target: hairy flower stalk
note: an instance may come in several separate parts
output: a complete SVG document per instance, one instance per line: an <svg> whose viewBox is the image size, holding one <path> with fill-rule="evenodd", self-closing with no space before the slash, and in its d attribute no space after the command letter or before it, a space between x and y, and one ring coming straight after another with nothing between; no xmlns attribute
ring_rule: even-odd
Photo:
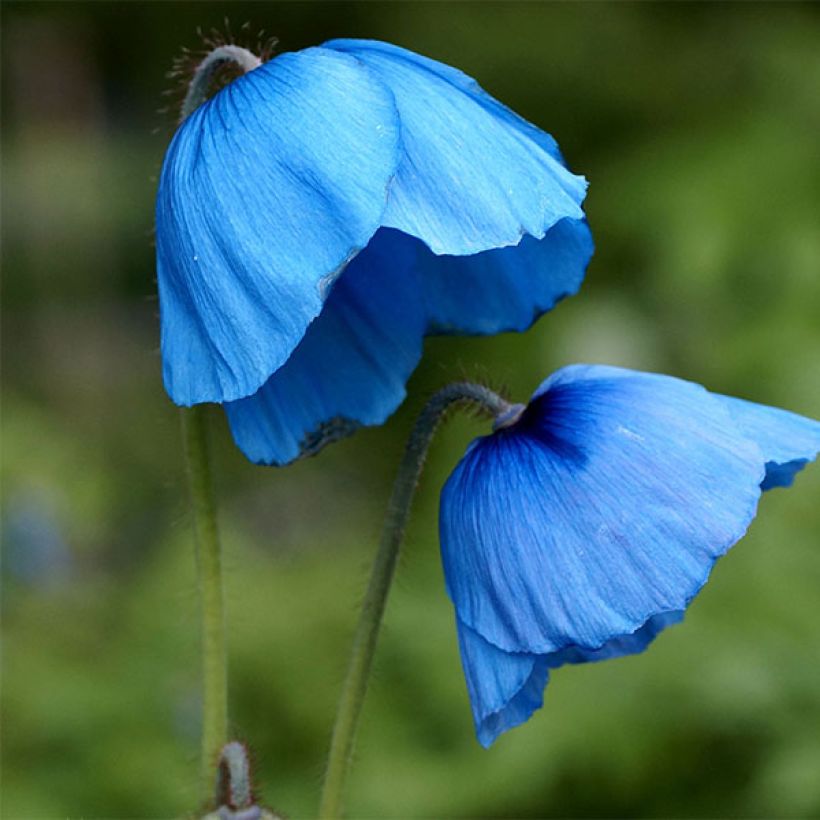
<svg viewBox="0 0 820 820"><path fill-rule="evenodd" d="M230 64L234 64L240 67L243 72L247 73L259 67L262 63L261 59L245 48L232 44L225 44L217 47L207 54L196 68L181 108L179 119L183 120L207 99L209 87L219 70Z"/></svg>
<svg viewBox="0 0 820 820"><path fill-rule="evenodd" d="M221 553L207 439L207 407L203 405L182 409L181 414L187 471L196 542L203 659L203 701L201 758L202 798L209 801L212 797L212 772L227 741L227 657ZM246 72L260 66L260 59L245 49L234 45L222 45L210 52L196 69L181 109L181 116L183 120L207 99L208 89L218 69L231 62L237 64Z"/></svg>
<svg viewBox="0 0 820 820"><path fill-rule="evenodd" d="M220 750L227 740L227 667L221 554L207 440L207 407L199 406L181 411L188 479L196 542L198 582L200 601L203 666L203 694L201 765L203 797L211 798L211 772Z"/></svg>
<svg viewBox="0 0 820 820"><path fill-rule="evenodd" d="M432 438L447 411L457 405L469 405L489 414L495 419L507 419L517 406L511 405L490 389L480 385L465 382L450 384L435 393L422 410L409 437L391 494L381 538L353 642L347 674L343 687L334 727L321 800L319 815L324 820L341 817L344 789L363 703L372 668L373 657L411 506Z"/></svg>
<svg viewBox="0 0 820 820"><path fill-rule="evenodd" d="M404 400L406 382L421 358L425 335L520 332L579 288L594 247L583 209L587 181L568 170L554 139L492 98L472 79L449 66L382 41L338 39L265 61L236 46L217 43L196 68L181 111L182 121L165 154L157 195L156 238L164 384L173 402L185 408L208 403L221 404L238 447L254 463L283 466L364 425L382 424ZM423 412L399 476L343 699L326 782L325 813L336 813L385 600L415 485L434 427L447 406L466 400L493 413L500 428L514 423L518 411L479 386L457 384L439 393ZM194 505L206 518L196 524L199 538L206 665L204 769L210 771L226 734L224 623L216 525L207 476L204 416L186 410L186 423L199 433L188 435ZM223 66L246 72L208 99Z"/></svg>

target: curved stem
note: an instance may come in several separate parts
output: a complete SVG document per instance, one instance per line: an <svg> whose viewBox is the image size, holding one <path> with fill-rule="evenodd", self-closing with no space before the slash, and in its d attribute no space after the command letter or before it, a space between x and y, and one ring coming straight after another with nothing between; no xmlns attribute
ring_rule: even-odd
<svg viewBox="0 0 820 820"><path fill-rule="evenodd" d="M490 389L471 383L454 383L437 392L423 408L409 437L392 491L380 542L354 638L347 674L343 687L333 732L319 811L320 819L340 818L345 782L354 745L356 732L372 666L373 657L414 494L432 438L446 411L456 404L472 404L496 418L510 412L511 406Z"/></svg>
<svg viewBox="0 0 820 820"><path fill-rule="evenodd" d="M193 512L200 597L203 664L203 702L201 758L203 797L211 798L213 768L227 739L227 661L220 545L217 526L216 508L213 492L207 438L207 407L201 405L181 411L191 506Z"/></svg>
<svg viewBox="0 0 820 820"><path fill-rule="evenodd" d="M207 99L209 87L219 69L224 67L226 63L234 63L247 73L259 67L262 63L261 59L245 48L227 43L210 51L199 64L196 69L189 85L180 113L180 119L184 120Z"/></svg>

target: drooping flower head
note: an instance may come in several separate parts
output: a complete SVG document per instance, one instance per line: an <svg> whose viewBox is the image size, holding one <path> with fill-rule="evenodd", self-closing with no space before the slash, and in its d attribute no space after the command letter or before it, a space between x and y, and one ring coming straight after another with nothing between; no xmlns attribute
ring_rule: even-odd
<svg viewBox="0 0 820 820"><path fill-rule="evenodd" d="M714 562L743 536L756 513L761 491L791 484L795 474L820 451L820 423L785 411L711 393L698 385L671 377L602 366L577 366L561 369L540 386L527 406L497 423L496 432L473 442L443 489L440 512L441 547L448 592L455 607L460 650L479 741L488 747L501 733L525 721L541 705L550 670L566 664L601 660L641 652L664 628L681 620L688 604L706 582Z"/></svg>
<svg viewBox="0 0 820 820"><path fill-rule="evenodd" d="M581 206L587 183L567 170L554 140L499 103L460 71L397 47L374 41L336 40L299 52L282 54L231 83L187 118L173 138L164 162L157 201L157 256L164 383L176 404L223 403L237 444L253 462L283 464L362 424L380 424L403 400L407 379L419 361L424 334L487 334L526 329L538 316L578 289L593 248Z"/></svg>

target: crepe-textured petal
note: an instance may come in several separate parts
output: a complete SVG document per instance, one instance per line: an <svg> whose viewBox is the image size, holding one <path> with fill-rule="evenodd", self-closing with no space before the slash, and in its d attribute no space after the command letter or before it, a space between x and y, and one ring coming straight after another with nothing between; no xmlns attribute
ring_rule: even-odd
<svg viewBox="0 0 820 820"><path fill-rule="evenodd" d="M236 443L251 461L268 464L283 464L316 451L329 442L352 432L361 424L381 424L405 398L405 382L420 359L425 322L424 309L414 269L419 242L396 231L382 229L364 251L355 258L334 285L321 314L314 321L290 358L255 395L224 405Z"/></svg>
<svg viewBox="0 0 820 820"><path fill-rule="evenodd" d="M329 287L349 259L365 246L381 224L390 182L399 160L399 121L392 93L355 58L334 50L315 48L279 56L233 82L191 114L176 133L165 158L157 201L157 254L164 380L169 393L177 404L231 401L254 393L288 358L312 320L318 315Z"/></svg>
<svg viewBox="0 0 820 820"><path fill-rule="evenodd" d="M652 615L642 626L632 633L614 636L600 647L593 649L576 646L569 646L544 656L547 666L551 669L556 669L566 664L577 664L594 662L622 657L643 652L666 627L679 623L683 620L684 612L680 610Z"/></svg>
<svg viewBox="0 0 820 820"><path fill-rule="evenodd" d="M667 627L680 622L690 601L704 584L716 559L741 538L755 513L761 491L791 484L795 474L820 451L820 423L786 411L712 393L700 386L673 378L603 366L575 365L557 372L543 383L515 421L472 443L442 491L440 518L441 547L448 592L455 606L460 651L478 739L486 747L502 733L526 720L541 704L550 671L566 665L594 662L640 653Z"/></svg>
<svg viewBox="0 0 820 820"><path fill-rule="evenodd" d="M705 582L714 562L744 534L755 513L765 470L760 449L739 431L724 402L700 386L669 377L598 366L572 366L558 372L541 386L518 424L473 443L441 493L441 542L447 585L459 618L492 644L509 651L549 653L573 646L594 651L614 637L637 632L653 614L683 610Z"/></svg>
<svg viewBox="0 0 820 820"><path fill-rule="evenodd" d="M538 238L562 218L583 219L581 206L586 190L585 180L565 169L554 140L493 99L470 78L455 69L391 44L365 40L333 40L323 45L355 56L388 86L393 93L401 122L402 156L391 189L383 224L403 231L424 241L437 254L466 255L517 244L525 233Z"/></svg>
<svg viewBox="0 0 820 820"><path fill-rule="evenodd" d="M532 713L543 706L544 690L549 681L549 671L567 664L580 664L622 657L642 652L665 628L683 620L683 611L660 613L652 617L634 633L613 637L598 649L586 649L576 646L569 646L558 651L541 655L506 651L494 646L457 618L457 628L460 653L478 741L487 749L499 735L528 720Z"/></svg>
<svg viewBox="0 0 820 820"><path fill-rule="evenodd" d="M525 331L539 317L563 299L576 293L580 287L593 251L591 232L585 220L562 219L540 239L525 235L518 245L487 251L470 256L436 256L428 251L419 255L420 281L423 291L430 334L492 334L511 331Z"/></svg>
<svg viewBox="0 0 820 820"><path fill-rule="evenodd" d="M774 407L759 404L732 397L722 396L730 413L744 434L759 446L766 464L766 475L761 487L766 490L776 487L789 487L793 482L795 475L820 454L820 422Z"/></svg>
<svg viewBox="0 0 820 820"><path fill-rule="evenodd" d="M500 734L526 721L543 704L543 692L549 677L548 667L544 658L533 654L505 652L489 643L476 632L457 619L457 627L459 647L478 740L485 748L490 746Z"/></svg>
<svg viewBox="0 0 820 820"><path fill-rule="evenodd" d="M164 381L173 400L182 406L208 401L224 404L236 442L256 463L283 464L311 453L362 425L382 423L404 398L406 381L419 359L424 334L484 334L524 330L560 300L578 291L594 247L582 208L587 183L567 170L555 140L499 103L459 70L382 42L338 39L318 48L280 56L234 81L194 112L181 126L166 153L157 200L157 251Z"/></svg>

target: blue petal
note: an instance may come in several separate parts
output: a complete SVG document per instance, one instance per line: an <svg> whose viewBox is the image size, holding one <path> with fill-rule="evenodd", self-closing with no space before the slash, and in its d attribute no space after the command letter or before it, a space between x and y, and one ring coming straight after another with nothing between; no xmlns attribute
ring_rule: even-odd
<svg viewBox="0 0 820 820"><path fill-rule="evenodd" d="M388 186L399 160L399 121L391 92L355 58L336 51L318 48L282 55L230 84L192 114L176 133L165 158L157 201L157 257L161 312L164 377L168 392L178 404L234 400L254 393L287 359L322 306L329 285L348 260L364 247L379 227L386 203Z"/></svg>
<svg viewBox="0 0 820 820"><path fill-rule="evenodd" d="M543 313L551 309L559 300L578 292L593 250L592 236L586 221L563 219L550 229L541 240L526 235L517 246L487 251L471 256L436 256L428 251L420 258L420 273L429 324L428 334L458 333L483 334L526 330Z"/></svg>
<svg viewBox="0 0 820 820"><path fill-rule="evenodd" d="M392 413L405 397L405 383L421 357L425 317L415 270L417 252L423 249L417 240L386 228L378 232L367 248L354 259L336 281L324 307L288 361L252 396L224 405L236 443L249 459L257 463L282 464L317 451L325 444L351 432L360 424L380 424Z"/></svg>
<svg viewBox="0 0 820 820"><path fill-rule="evenodd" d="M560 150L553 137L522 118L483 90L476 80L454 67L431 59L386 42L369 40L351 39L335 39L324 44L325 47L348 51L357 55L367 51L380 53L385 56L400 60L405 60L416 65L420 71L432 73L444 80L458 90L467 95L493 115L506 121L508 125L536 143L554 158L564 164Z"/></svg>
<svg viewBox="0 0 820 820"><path fill-rule="evenodd" d="M681 622L684 615L683 611L672 611L652 616L635 632L614 637L595 650L577 646L570 646L545 656L548 667L554 669L566 664L576 664L601 661L626 656L643 652L656 637L667 627Z"/></svg>
<svg viewBox="0 0 820 820"><path fill-rule="evenodd" d="M463 255L517 244L525 233L540 238L553 225L563 218L582 219L586 182L564 168L553 140L485 94L474 81L452 68L389 44L363 40L334 40L323 46L353 54L392 90L400 117L403 156L392 184L383 223L421 239L437 254Z"/></svg>
<svg viewBox="0 0 820 820"><path fill-rule="evenodd" d="M635 633L615 637L598 649L594 650L571 646L556 652L540 655L526 653L508 652L492 645L460 620L456 619L460 652L478 740L487 749L500 734L524 722L543 705L543 692L549 680L549 670L568 664L578 664L615 658L642 652L663 629L682 620L683 612L669 612L653 616Z"/></svg>
<svg viewBox="0 0 820 820"><path fill-rule="evenodd" d="M509 330L525 330L539 314L578 289L593 246L586 222L562 220L541 241L526 236L519 246L487 252L469 257L436 257L420 241L391 229L380 229L367 248L352 261L336 281L324 307L293 354L256 394L225 405L235 441L249 459L257 463L282 465L301 456L315 454L323 445L353 432L360 425L380 424L404 401L406 382L419 361L424 333L493 333Z"/></svg>
<svg viewBox="0 0 820 820"><path fill-rule="evenodd" d="M806 464L815 459L820 451L820 422L780 409L724 396L724 400L732 416L744 434L758 445L766 462L766 476L761 486L764 491L776 487L787 487L791 485L795 476Z"/></svg>
<svg viewBox="0 0 820 820"><path fill-rule="evenodd" d="M478 740L485 748L489 747L500 734L526 721L543 704L543 691L548 681L548 668L544 659L532 654L506 652L489 643L457 618L457 628L462 665L466 679Z"/></svg>
<svg viewBox="0 0 820 820"><path fill-rule="evenodd" d="M758 447L739 432L723 401L699 386L668 377L595 366L575 366L561 370L543 384L518 424L474 442L443 489L440 522L443 560L448 589L460 619L494 645L509 651L545 654L573 646L594 651L616 637L633 634L655 615L683 610L705 582L716 558L726 552L745 532L756 511L765 466Z"/></svg>

